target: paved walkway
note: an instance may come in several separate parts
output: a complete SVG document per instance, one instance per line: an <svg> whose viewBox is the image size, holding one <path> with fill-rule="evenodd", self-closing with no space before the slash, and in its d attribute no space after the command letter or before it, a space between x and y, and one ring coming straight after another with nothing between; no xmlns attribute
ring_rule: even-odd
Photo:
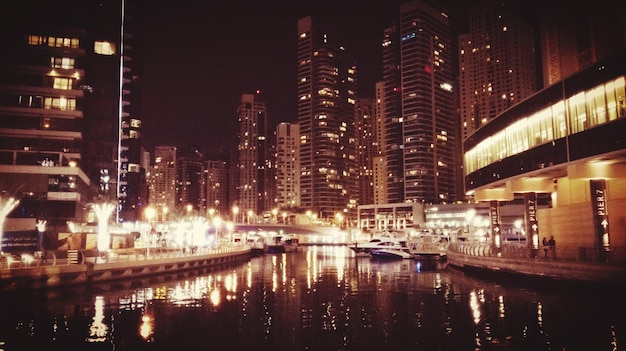
<svg viewBox="0 0 626 351"><path fill-rule="evenodd" d="M524 245L503 246L500 252L495 251L489 244L462 243L451 243L447 253L447 262L451 265L463 269L479 270L486 272L515 274L528 277L549 278L554 280L609 284L614 285L626 286L626 262L619 257L613 257L609 260L599 255L589 255L573 257L561 249L561 256L558 251L552 256L547 258L531 255L530 250Z"/></svg>

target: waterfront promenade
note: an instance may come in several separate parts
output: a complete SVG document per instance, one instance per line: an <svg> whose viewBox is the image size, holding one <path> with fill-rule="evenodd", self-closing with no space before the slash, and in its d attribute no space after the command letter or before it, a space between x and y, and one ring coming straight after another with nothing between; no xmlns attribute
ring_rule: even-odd
<svg viewBox="0 0 626 351"><path fill-rule="evenodd" d="M147 277L177 273L247 261L252 255L251 247L243 245L225 245L210 249L185 250L180 248L160 247L147 247L110 250L103 254L88 250L48 251L45 256L45 260L30 255L14 256L3 254L0 264L0 291L82 285L115 281L130 281ZM531 255L526 245L517 243L505 243L499 251L494 250L489 244L457 241L449 245L445 255L446 264L462 270L493 274L507 274L507 275L567 282L580 282L626 286L626 248L615 248L608 259L601 257L590 248L558 247L554 257L544 258L541 251L537 256ZM350 245L346 241L332 245ZM329 245L325 242L308 244L319 245Z"/></svg>
<svg viewBox="0 0 626 351"><path fill-rule="evenodd" d="M159 247L152 247L110 250L100 254L87 250L47 251L44 259L26 255L14 256L3 254L0 264L0 291L57 287L107 282L118 280L130 280L165 274L169 274L211 267L216 267L232 263L247 261L251 256L251 248L246 245L226 245L208 249L200 249L192 251L179 248Z"/></svg>
<svg viewBox="0 0 626 351"><path fill-rule="evenodd" d="M548 279L553 281L570 282L621 286L626 287L626 248L622 247L614 248L609 256L604 257L591 248L571 247L558 247L554 253L545 258L542 251L532 254L526 244L508 243L503 245L501 250L497 251L490 245L484 243L456 242L449 245L447 252L447 263L452 266L463 270L490 274L494 274L533 279Z"/></svg>

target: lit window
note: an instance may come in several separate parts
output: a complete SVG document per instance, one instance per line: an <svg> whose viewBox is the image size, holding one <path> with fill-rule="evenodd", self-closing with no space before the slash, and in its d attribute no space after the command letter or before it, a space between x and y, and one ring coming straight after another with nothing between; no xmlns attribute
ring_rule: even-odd
<svg viewBox="0 0 626 351"><path fill-rule="evenodd" d="M68 78L58 78L58 77L53 79L53 88L58 89L66 90L70 90L72 87L72 80Z"/></svg>
<svg viewBox="0 0 626 351"><path fill-rule="evenodd" d="M101 41L96 41L94 44L94 53L102 55L106 55L110 56L115 54L115 47L113 43Z"/></svg>
<svg viewBox="0 0 626 351"><path fill-rule="evenodd" d="M29 45L41 45L45 43L46 38L44 37L39 36L35 35L29 35L28 37L28 41Z"/></svg>
<svg viewBox="0 0 626 351"><path fill-rule="evenodd" d="M131 127L136 128L140 128L141 126L141 120L135 119L131 119L130 124Z"/></svg>
<svg viewBox="0 0 626 351"><path fill-rule="evenodd" d="M76 106L76 99L69 99L61 97L62 98L45 98L44 101L44 108L47 109L71 110L75 110Z"/></svg>
<svg viewBox="0 0 626 351"><path fill-rule="evenodd" d="M75 60L74 58L62 57L51 57L51 65L53 68L57 68L70 69L74 68L74 64Z"/></svg>

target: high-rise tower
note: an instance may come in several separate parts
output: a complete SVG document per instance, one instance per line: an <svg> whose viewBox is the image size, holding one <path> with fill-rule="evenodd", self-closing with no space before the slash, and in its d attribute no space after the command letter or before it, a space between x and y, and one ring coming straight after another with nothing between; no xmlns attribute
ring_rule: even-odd
<svg viewBox="0 0 626 351"><path fill-rule="evenodd" d="M373 164L377 155L378 145L376 138L375 123L376 107L374 98L359 98L357 101L357 112L355 118L355 125L357 145L357 160L358 170L357 174L358 184L358 204L363 205L374 204L374 183Z"/></svg>
<svg viewBox="0 0 626 351"><path fill-rule="evenodd" d="M230 181L228 177L228 165L226 160L206 160L204 163L204 180L206 191L206 206L208 211L214 210L222 214L229 214L228 187Z"/></svg>
<svg viewBox="0 0 626 351"><path fill-rule="evenodd" d="M463 138L464 140L477 129L510 107L537 91L534 36L532 27L520 18L520 11L513 7L513 3L483 1L469 8L469 33L459 36L459 96Z"/></svg>
<svg viewBox="0 0 626 351"><path fill-rule="evenodd" d="M251 94L242 94L237 113L239 126L238 139L238 173L239 177L238 190L238 207L242 213L252 212L257 215L272 208L273 198L272 184L271 179L273 175L271 173L273 165L269 148L268 119L266 106L259 93Z"/></svg>
<svg viewBox="0 0 626 351"><path fill-rule="evenodd" d="M275 169L276 189L276 204L278 208L285 209L300 207L299 160L300 142L299 128L298 124L287 123L283 122L276 127L276 165Z"/></svg>
<svg viewBox="0 0 626 351"><path fill-rule="evenodd" d="M154 156L154 164L152 167L150 181L150 194L149 203L156 208L159 219L166 220L169 213L174 213L177 203L177 197L176 193L177 185L177 163L176 159L177 153L177 148L173 146L160 145L155 147Z"/></svg>
<svg viewBox="0 0 626 351"><path fill-rule="evenodd" d="M456 200L457 180L460 160L459 156L458 121L454 106L451 33L446 10L437 4L425 1L412 1L401 5L399 25L385 29L382 46L383 54L383 103L382 110L385 136L384 157L387 176L387 203L408 202L443 203Z"/></svg>
<svg viewBox="0 0 626 351"><path fill-rule="evenodd" d="M177 184L177 207L179 211L189 214L189 211L204 211L206 207L206 194L204 186L203 156L198 145L190 145L186 148L178 151L176 156Z"/></svg>
<svg viewBox="0 0 626 351"><path fill-rule="evenodd" d="M0 64L0 118L2 125L0 129L0 184L14 196L22 200L16 212L27 217L46 220L51 231L65 230L67 221L89 221L85 210L97 202L117 202L117 213L112 217L119 220L134 219L141 209L145 173L141 166L141 154L140 140L141 122L135 101L139 80L132 73L129 54L132 22L128 14L132 9L132 1L125 0L97 3L86 1L43 2L26 0L12 5L1 4L0 34L5 44Z"/></svg>
<svg viewBox="0 0 626 351"><path fill-rule="evenodd" d="M322 219L329 219L335 216L337 212L349 212L356 207L356 165L354 117L357 94L357 72L356 63L332 34L326 32L320 22L316 22L309 16L298 20L297 61L298 122L300 127L300 168L301 206L317 212Z"/></svg>
<svg viewBox="0 0 626 351"><path fill-rule="evenodd" d="M554 84L592 65L609 57L626 46L626 6L622 3L599 2L589 6L569 6L565 9L560 7L547 7L538 12L540 18L539 23L543 79L544 87Z"/></svg>

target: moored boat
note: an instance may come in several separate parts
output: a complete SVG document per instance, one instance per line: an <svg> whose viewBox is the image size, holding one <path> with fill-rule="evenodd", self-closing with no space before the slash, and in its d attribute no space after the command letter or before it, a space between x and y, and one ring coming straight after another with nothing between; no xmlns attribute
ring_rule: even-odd
<svg viewBox="0 0 626 351"><path fill-rule="evenodd" d="M265 238L263 250L266 253L272 254L277 253L282 253L286 252L286 248L284 243L282 240L282 236L278 235L267 235Z"/></svg>
<svg viewBox="0 0 626 351"><path fill-rule="evenodd" d="M393 249L403 251L408 253L410 248L406 245L406 241L401 241L390 235L385 235L387 236L376 237L366 242L360 243L356 242L348 247L355 253L355 256L363 256L367 257L370 256L373 250L388 249Z"/></svg>
<svg viewBox="0 0 626 351"><path fill-rule="evenodd" d="M401 249L391 248L383 248L379 249L375 249L370 252L371 258L380 259L411 259L412 255L406 251Z"/></svg>
<svg viewBox="0 0 626 351"><path fill-rule="evenodd" d="M264 237L260 235L248 235L246 241L248 245L250 245L251 249L253 253L261 253L264 251L265 237Z"/></svg>
<svg viewBox="0 0 626 351"><path fill-rule="evenodd" d="M300 250L298 237L295 235L287 235L286 237L282 238L282 242L287 252L293 252L298 251Z"/></svg>

